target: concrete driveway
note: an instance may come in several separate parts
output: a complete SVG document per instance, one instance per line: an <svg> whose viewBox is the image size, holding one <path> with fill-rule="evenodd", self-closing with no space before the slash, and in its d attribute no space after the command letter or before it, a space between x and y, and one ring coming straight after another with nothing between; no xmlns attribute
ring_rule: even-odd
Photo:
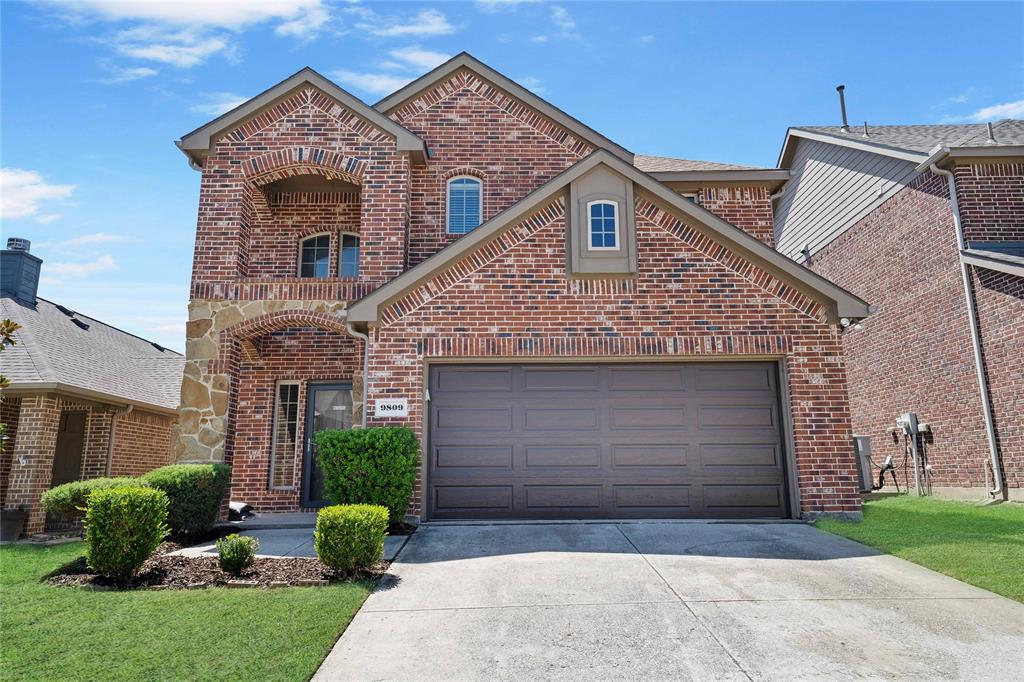
<svg viewBox="0 0 1024 682"><path fill-rule="evenodd" d="M426 524L411 538L392 565L391 576L371 595L317 673L314 680L627 679L1019 679L1024 665L1024 606L800 523L643 522L462 525Z"/></svg>

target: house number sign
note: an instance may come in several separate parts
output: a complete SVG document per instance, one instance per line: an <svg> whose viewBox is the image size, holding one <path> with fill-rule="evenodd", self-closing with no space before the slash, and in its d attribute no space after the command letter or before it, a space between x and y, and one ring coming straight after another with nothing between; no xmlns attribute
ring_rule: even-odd
<svg viewBox="0 0 1024 682"><path fill-rule="evenodd" d="M405 417L409 415L408 398L393 398L391 399L377 400L375 404L375 408L374 417Z"/></svg>

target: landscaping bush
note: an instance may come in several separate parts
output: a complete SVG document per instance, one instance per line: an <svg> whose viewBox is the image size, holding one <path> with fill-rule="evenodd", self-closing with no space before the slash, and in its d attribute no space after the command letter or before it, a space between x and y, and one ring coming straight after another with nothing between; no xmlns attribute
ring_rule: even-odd
<svg viewBox="0 0 1024 682"><path fill-rule="evenodd" d="M334 569L348 573L371 566L381 559L384 539L388 524L388 511L384 506L358 504L354 505L338 505L324 508L318 513L314 538L314 547L321 562Z"/></svg>
<svg viewBox="0 0 1024 682"><path fill-rule="evenodd" d="M96 490L90 495L86 514L85 527L87 547L86 558L88 565L99 574L113 578L123 583L132 577L167 535L168 498L162 491L150 488L126 486Z"/></svg>
<svg viewBox="0 0 1024 682"><path fill-rule="evenodd" d="M166 466L149 472L139 479L148 485L164 492L168 499L168 524L174 538L185 538L211 529L217 520L220 506L230 484L230 466L217 464L182 464Z"/></svg>
<svg viewBox="0 0 1024 682"><path fill-rule="evenodd" d="M337 504L363 504L382 505L388 509L391 523L402 522L410 504L419 461L419 444L412 430L405 427L374 427L365 429L323 430L315 435L318 458L323 474L325 492L329 500Z"/></svg>
<svg viewBox="0 0 1024 682"><path fill-rule="evenodd" d="M44 492L42 496L42 504L46 512L54 516L69 517L84 516L85 508L90 494L97 490L119 487L145 487L144 483L137 479L125 477L115 478L97 478L71 482L57 486Z"/></svg>
<svg viewBox="0 0 1024 682"><path fill-rule="evenodd" d="M253 564L256 553L260 546L257 538L235 534L232 534L216 541L216 546L218 553L218 565L224 571L236 575L240 575L247 568Z"/></svg>

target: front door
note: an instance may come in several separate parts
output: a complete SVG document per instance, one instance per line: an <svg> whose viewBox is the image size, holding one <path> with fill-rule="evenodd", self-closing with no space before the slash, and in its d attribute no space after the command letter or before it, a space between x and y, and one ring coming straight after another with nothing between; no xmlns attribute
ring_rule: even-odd
<svg viewBox="0 0 1024 682"><path fill-rule="evenodd" d="M51 481L51 487L79 480L81 471L83 446L85 437L86 413L78 411L61 413L53 463Z"/></svg>
<svg viewBox="0 0 1024 682"><path fill-rule="evenodd" d="M304 452L302 502L304 507L321 507L330 503L325 496L322 471L317 460L314 434L325 429L347 429L353 427L352 400L351 384L311 384L308 391L306 419L305 448Z"/></svg>

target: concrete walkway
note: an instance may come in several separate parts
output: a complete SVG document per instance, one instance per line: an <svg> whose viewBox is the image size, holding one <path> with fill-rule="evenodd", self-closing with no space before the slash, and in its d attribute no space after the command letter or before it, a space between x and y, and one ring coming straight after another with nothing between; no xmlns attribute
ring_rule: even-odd
<svg viewBox="0 0 1024 682"><path fill-rule="evenodd" d="M239 530L239 535L256 537L261 542L257 556L270 558L301 557L317 558L313 543L313 527L279 527L259 528L248 530ZM213 542L199 544L173 552L172 555L191 556L196 557L217 555L216 547ZM409 536L389 536L385 537L383 560L391 561L404 545Z"/></svg>
<svg viewBox="0 0 1024 682"><path fill-rule="evenodd" d="M1024 606L917 566L800 524L647 523L603 524L427 525L420 528L401 552L387 578L369 598L323 664L313 680L640 679L750 680L831 679L1018 679L1024 666Z"/></svg>

